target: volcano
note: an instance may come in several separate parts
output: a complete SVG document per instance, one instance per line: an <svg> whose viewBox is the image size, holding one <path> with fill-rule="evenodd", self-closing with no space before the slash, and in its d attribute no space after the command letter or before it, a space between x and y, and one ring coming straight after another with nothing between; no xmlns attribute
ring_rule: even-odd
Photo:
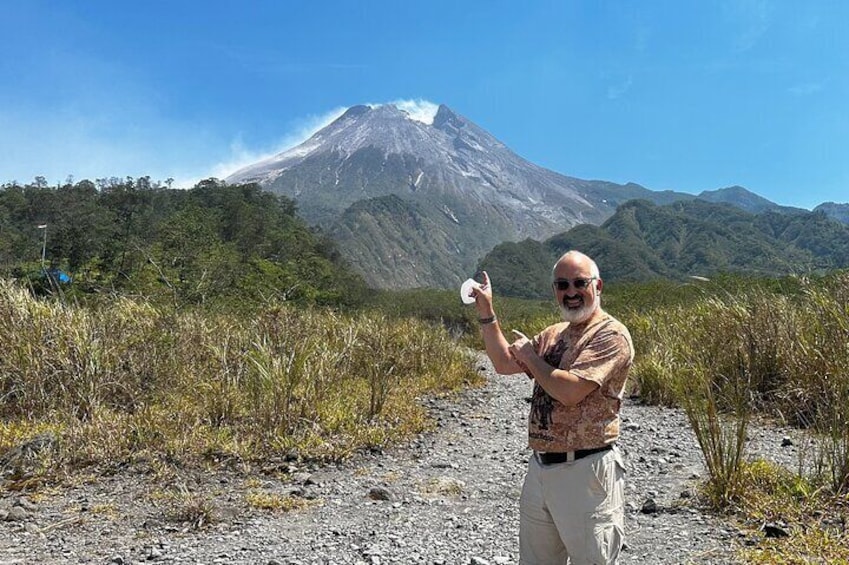
<svg viewBox="0 0 849 565"><path fill-rule="evenodd" d="M482 128L442 104L432 115L423 117L390 104L377 106L356 105L298 146L244 168L225 179L228 183L257 183L265 189L294 199L303 218L330 234L353 267L363 274L368 282L377 288L454 287L473 273L480 258L499 243L531 238L543 239L581 223L598 224L614 213L616 204L635 197L649 197L652 191L631 183L623 185L601 181L588 181L562 175L525 160Z"/></svg>

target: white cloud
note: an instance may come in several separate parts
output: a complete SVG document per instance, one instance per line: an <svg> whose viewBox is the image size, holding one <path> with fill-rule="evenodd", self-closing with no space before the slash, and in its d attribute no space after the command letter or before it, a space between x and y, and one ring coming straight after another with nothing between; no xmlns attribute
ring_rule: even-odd
<svg viewBox="0 0 849 565"><path fill-rule="evenodd" d="M387 103L395 106L408 114L411 119L421 122L427 125L432 125L435 116L439 108L438 104L422 99L412 99L410 100L397 100Z"/></svg>
<svg viewBox="0 0 849 565"><path fill-rule="evenodd" d="M292 130L281 139L264 149L250 149L245 146L240 135L230 144L229 154L225 159L206 168L207 172L199 175L191 173L176 179L174 185L181 187L190 187L202 180L212 177L222 179L242 168L290 149L304 142L321 129L325 127L342 115L348 109L345 107L338 107L318 115L313 115L297 120Z"/></svg>

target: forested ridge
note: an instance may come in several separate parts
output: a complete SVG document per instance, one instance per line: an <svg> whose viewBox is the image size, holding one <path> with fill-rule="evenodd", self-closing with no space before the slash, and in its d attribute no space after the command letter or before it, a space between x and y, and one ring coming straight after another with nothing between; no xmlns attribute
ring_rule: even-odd
<svg viewBox="0 0 849 565"><path fill-rule="evenodd" d="M599 226L581 225L542 241L528 240L496 246L478 265L501 281L499 288L504 294L532 298L549 296L550 267L562 253L570 249L579 249L594 257L602 267L602 276L609 282L642 282L661 279L682 281L694 276L711 277L725 273L762 277L778 277L795 274L822 273L849 267L849 226L829 217L823 212L809 212L798 210L768 210L753 214L726 203L714 203L696 199L660 206L645 200L631 200L620 205L615 214Z"/></svg>
<svg viewBox="0 0 849 565"><path fill-rule="evenodd" d="M82 294L117 292L164 298L183 306L237 298L249 300L275 298L308 303L334 303L355 300L365 287L360 277L348 269L332 241L299 218L293 200L264 191L255 184L228 185L215 179L204 180L190 190L174 189L145 177L137 178L70 181L58 186L48 186L42 177L29 184L10 183L0 186L0 276L27 280L36 288L45 285L44 270L59 269L71 275L73 283L67 290Z"/></svg>
<svg viewBox="0 0 849 565"><path fill-rule="evenodd" d="M142 295L184 305L226 301L248 303L274 298L310 304L358 305L366 298L367 284L350 266L358 257L343 257L332 239L300 218L293 199L265 191L257 184L229 184L209 178L188 191L142 178L84 180L51 186L38 176L33 183L0 185L0 276L29 282L35 290L72 292L82 296L108 292ZM771 211L753 214L730 205L695 200L662 206L634 199L619 206L616 213L600 226L580 225L545 241L506 242L494 248L478 265L499 279L499 289L509 296L547 297L549 267L563 251L574 248L587 252L604 265L607 281L686 280L690 275L712 276L722 273L768 276L827 271L849 265L849 226L820 213ZM61 270L73 279L73 284L60 288L44 274ZM429 230L430 245L437 245L439 230ZM376 243L366 250L376 254Z"/></svg>

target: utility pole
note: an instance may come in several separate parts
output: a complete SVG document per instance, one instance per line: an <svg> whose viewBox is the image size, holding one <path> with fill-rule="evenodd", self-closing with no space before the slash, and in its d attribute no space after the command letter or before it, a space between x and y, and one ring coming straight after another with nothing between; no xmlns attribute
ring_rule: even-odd
<svg viewBox="0 0 849 565"><path fill-rule="evenodd" d="M43 230L43 243L42 248L41 261L42 271L45 271L46 250L47 230L47 223L43 224L40 224L36 227Z"/></svg>

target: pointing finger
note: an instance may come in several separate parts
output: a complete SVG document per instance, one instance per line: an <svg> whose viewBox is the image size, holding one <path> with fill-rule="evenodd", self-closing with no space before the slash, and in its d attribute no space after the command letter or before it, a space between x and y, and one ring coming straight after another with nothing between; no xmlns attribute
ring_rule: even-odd
<svg viewBox="0 0 849 565"><path fill-rule="evenodd" d="M510 331L515 335L520 338L529 339L526 335L521 332L517 330L514 329Z"/></svg>

